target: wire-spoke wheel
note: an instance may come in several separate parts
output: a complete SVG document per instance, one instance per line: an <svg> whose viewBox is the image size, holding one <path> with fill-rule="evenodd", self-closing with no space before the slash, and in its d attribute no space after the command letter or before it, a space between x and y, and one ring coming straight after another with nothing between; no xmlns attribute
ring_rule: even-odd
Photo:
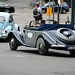
<svg viewBox="0 0 75 75"><path fill-rule="evenodd" d="M18 47L18 45L16 43L15 37L13 35L9 37L9 45L11 50L15 51Z"/></svg>

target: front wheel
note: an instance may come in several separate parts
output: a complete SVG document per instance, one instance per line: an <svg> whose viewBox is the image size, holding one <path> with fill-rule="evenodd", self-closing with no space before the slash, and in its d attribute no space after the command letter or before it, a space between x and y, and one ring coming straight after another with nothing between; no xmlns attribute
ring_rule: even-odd
<svg viewBox="0 0 75 75"><path fill-rule="evenodd" d="M37 41L37 47L39 51L40 54L42 55L46 55L48 52L48 47L47 47L45 42L43 38L40 37Z"/></svg>
<svg viewBox="0 0 75 75"><path fill-rule="evenodd" d="M18 44L17 46L15 38L12 34L9 38L9 45L11 50L16 51L17 47L18 49Z"/></svg>
<svg viewBox="0 0 75 75"><path fill-rule="evenodd" d="M68 52L72 55L70 56L75 56L75 51L70 51Z"/></svg>

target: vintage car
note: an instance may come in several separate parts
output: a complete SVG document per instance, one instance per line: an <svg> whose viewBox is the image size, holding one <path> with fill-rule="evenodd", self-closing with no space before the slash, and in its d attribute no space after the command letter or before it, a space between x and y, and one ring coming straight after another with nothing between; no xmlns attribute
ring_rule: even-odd
<svg viewBox="0 0 75 75"><path fill-rule="evenodd" d="M8 37L9 32L12 30L20 31L18 30L20 30L18 25L14 23L14 20L12 15L8 13L4 12L0 12L0 39L7 39Z"/></svg>
<svg viewBox="0 0 75 75"><path fill-rule="evenodd" d="M72 24L46 24L40 25L40 26L36 28L36 26L31 26L31 24L30 26L31 22L28 27L24 27L22 32L13 30L13 31L10 32L8 36L9 40L9 43L10 49L14 51L17 50L18 46L24 46L29 47L38 48L38 50L41 55L43 55L47 54L47 53L49 49L50 48L54 48L62 50L65 50L70 52L70 54L74 56L75 54L75 31L73 30L74 28Z"/></svg>
<svg viewBox="0 0 75 75"><path fill-rule="evenodd" d="M0 12L4 12L13 13L15 12L15 7L12 5L8 5L2 2L0 2Z"/></svg>

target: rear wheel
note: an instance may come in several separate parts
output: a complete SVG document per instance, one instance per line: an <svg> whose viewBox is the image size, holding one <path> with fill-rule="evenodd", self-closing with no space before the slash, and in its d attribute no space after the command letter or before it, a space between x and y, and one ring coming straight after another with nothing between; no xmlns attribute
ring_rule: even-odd
<svg viewBox="0 0 75 75"><path fill-rule="evenodd" d="M11 50L15 51L18 47L18 44L17 46L15 38L12 34L9 38L9 45Z"/></svg>
<svg viewBox="0 0 75 75"><path fill-rule="evenodd" d="M65 9L63 9L62 13L65 14L67 13Z"/></svg>
<svg viewBox="0 0 75 75"><path fill-rule="evenodd" d="M45 43L44 39L40 37L37 41L37 47L39 51L40 54L42 55L46 55L48 52L48 48Z"/></svg>
<svg viewBox="0 0 75 75"><path fill-rule="evenodd" d="M75 51L70 51L68 52L72 55L70 56L75 56Z"/></svg>
<svg viewBox="0 0 75 75"><path fill-rule="evenodd" d="M42 9L42 13L45 14L46 13L45 9Z"/></svg>

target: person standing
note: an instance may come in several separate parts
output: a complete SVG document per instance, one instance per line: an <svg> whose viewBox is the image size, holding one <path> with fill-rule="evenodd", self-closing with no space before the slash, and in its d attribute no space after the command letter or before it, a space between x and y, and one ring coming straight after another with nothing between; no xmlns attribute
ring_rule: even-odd
<svg viewBox="0 0 75 75"><path fill-rule="evenodd" d="M42 12L41 8L37 2L35 9L34 7L33 12L33 17L36 19L31 22L31 26L39 26L40 24L41 19L42 21Z"/></svg>
<svg viewBox="0 0 75 75"><path fill-rule="evenodd" d="M33 16L35 19L36 20L42 20L42 11L40 6L38 5L40 4L36 4L36 6L33 10Z"/></svg>

